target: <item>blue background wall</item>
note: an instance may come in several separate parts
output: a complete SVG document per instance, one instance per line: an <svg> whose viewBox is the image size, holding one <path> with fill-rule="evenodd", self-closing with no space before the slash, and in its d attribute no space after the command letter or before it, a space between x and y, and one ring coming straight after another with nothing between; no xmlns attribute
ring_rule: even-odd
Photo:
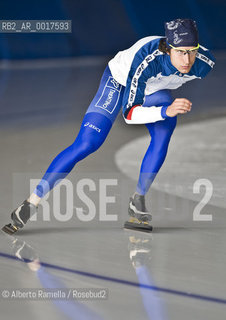
<svg viewBox="0 0 226 320"><path fill-rule="evenodd" d="M184 17L196 19L198 25L200 36L200 41L203 45L213 49L226 49L226 39L225 35L226 25L226 0L187 0L180 2L173 0L169 1L139 0L95 0L24 0L20 1L5 0L0 2L0 19L25 19L29 20L36 19L71 19L72 23L73 29L71 34L0 34L0 58L16 59L62 57L92 55L111 55L122 49L126 48L140 38L149 35L164 35L164 30L163 23L178 17Z"/></svg>

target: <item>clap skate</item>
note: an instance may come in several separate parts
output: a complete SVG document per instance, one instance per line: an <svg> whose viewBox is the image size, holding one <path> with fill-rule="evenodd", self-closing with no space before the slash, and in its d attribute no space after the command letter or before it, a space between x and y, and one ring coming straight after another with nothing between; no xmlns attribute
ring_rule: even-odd
<svg viewBox="0 0 226 320"><path fill-rule="evenodd" d="M2 228L2 231L6 232L7 234L11 235L18 231L20 229L24 227L24 226L32 215L36 213L37 209L37 207L26 200L17 208L11 214L12 223L10 223L6 225Z"/></svg>
<svg viewBox="0 0 226 320"><path fill-rule="evenodd" d="M151 219L152 221L152 217L151 215L148 211L145 205L145 199L144 195L134 194L134 196L130 198L128 212L130 217L128 221L124 223L124 228L129 229L146 232L151 232L153 228L150 224Z"/></svg>

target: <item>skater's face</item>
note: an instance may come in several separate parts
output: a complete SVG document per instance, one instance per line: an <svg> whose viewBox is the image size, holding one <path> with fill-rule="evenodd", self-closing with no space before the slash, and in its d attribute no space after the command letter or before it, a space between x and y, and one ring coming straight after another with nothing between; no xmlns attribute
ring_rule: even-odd
<svg viewBox="0 0 226 320"><path fill-rule="evenodd" d="M176 48L171 48L169 53L172 65L179 71L182 73L188 73L190 70L195 61L198 49L198 47L194 48L195 47L178 47Z"/></svg>

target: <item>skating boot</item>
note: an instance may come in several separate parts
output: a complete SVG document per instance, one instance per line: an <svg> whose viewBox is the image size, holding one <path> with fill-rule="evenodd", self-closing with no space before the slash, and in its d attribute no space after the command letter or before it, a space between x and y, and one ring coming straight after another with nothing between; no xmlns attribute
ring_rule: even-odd
<svg viewBox="0 0 226 320"><path fill-rule="evenodd" d="M152 219L152 217L150 213L147 209L145 205L145 196L136 193L130 198L128 211L130 219L124 224L124 228L129 229L146 232L151 232L153 228L150 224L150 222Z"/></svg>
<svg viewBox="0 0 226 320"><path fill-rule="evenodd" d="M20 206L11 213L11 216L12 222L6 225L2 228L2 231L6 232L7 234L11 235L18 231L19 229L23 228L31 216L37 212L37 207L26 200Z"/></svg>

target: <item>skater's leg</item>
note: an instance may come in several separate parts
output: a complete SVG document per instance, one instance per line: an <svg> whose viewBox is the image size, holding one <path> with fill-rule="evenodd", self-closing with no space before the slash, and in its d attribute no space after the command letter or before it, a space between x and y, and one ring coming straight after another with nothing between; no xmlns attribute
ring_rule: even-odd
<svg viewBox="0 0 226 320"><path fill-rule="evenodd" d="M143 159L140 171L139 180L137 186L136 192L141 195L145 195L149 189L156 176L160 169L166 157L167 152L170 140L173 132L175 128L177 119L174 117L172 118L168 118L163 121L159 121L155 123L151 123L146 125L148 129L151 136L151 141L149 146Z"/></svg>
<svg viewBox="0 0 226 320"><path fill-rule="evenodd" d="M68 147L59 154L52 162L35 190L28 199L23 202L19 207L12 212L11 216L13 223L5 226L3 229L6 233L12 234L21 228L22 228L29 218L36 210L36 208L44 195L48 192L62 179L72 170L76 163L83 159L96 150L102 145L108 134L121 108L124 87L114 80L108 67L107 67L102 77L99 88L96 95L90 105L84 118L78 135L73 144Z"/></svg>
<svg viewBox="0 0 226 320"><path fill-rule="evenodd" d="M4 231L11 234L17 231L18 229L23 227L29 219L31 215L36 212L36 208L42 197L46 194L70 172L77 162L83 159L91 153L97 150L105 140L112 125L111 121L103 115L98 113L88 113L84 118L80 131L73 144L64 150L53 160L42 179L29 199L34 199L34 204L30 201L26 200L17 209L12 212L11 217L13 221L13 225L8 225L3 228ZM92 123L92 127L90 127L87 123Z"/></svg>
<svg viewBox="0 0 226 320"><path fill-rule="evenodd" d="M129 209L128 209L131 220L125 223L125 228L132 228L141 230L143 228L149 231L152 230L151 226L143 225L143 222L149 223L147 222L151 220L151 215L148 211L145 204L145 195L149 189L164 161L166 156L170 139L176 125L177 118L176 117L172 118L168 118L164 120L153 123L150 123L146 125L148 129L151 136L151 142L149 146L143 159L140 171L139 179L136 190L135 194L130 198L129 205ZM163 90L146 97L145 106L167 106L171 104L173 100L169 90Z"/></svg>
<svg viewBox="0 0 226 320"><path fill-rule="evenodd" d="M175 128L176 127L177 117L169 118L164 120L153 123L146 124L146 126L149 131L151 138L151 142L149 146L143 159L142 164L140 170L139 180L137 185L136 192L141 195L145 195L149 189L156 176L164 161L166 156L170 139ZM156 106L169 106L173 102L173 98L170 90L161 90L151 95L147 96L146 97L144 105L146 107L155 105Z"/></svg>

